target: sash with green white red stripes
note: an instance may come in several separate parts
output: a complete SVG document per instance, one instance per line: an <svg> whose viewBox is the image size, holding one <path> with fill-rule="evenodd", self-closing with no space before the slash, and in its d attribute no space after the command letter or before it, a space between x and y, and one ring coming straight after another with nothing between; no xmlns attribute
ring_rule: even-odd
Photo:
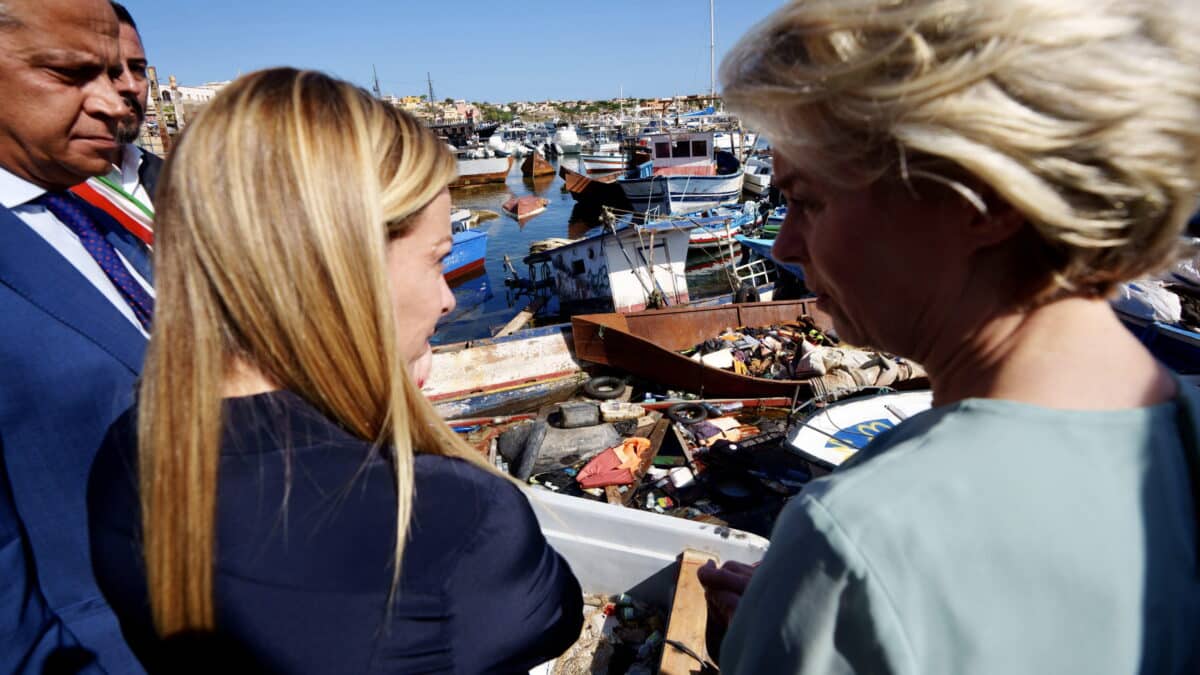
<svg viewBox="0 0 1200 675"><path fill-rule="evenodd" d="M71 188L72 192L92 205L104 211L148 246L153 246L153 210L105 176L90 178L85 182Z"/></svg>

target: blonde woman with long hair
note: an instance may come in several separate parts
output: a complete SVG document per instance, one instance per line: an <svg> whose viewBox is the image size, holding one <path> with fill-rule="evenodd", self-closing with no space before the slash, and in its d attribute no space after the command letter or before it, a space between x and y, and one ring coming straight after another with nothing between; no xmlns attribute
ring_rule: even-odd
<svg viewBox="0 0 1200 675"><path fill-rule="evenodd" d="M931 379L935 406L876 439L838 472L811 484L782 512L762 565L702 569L714 623L733 619L719 653L722 673L1200 673L1200 564L1197 547L1200 488L1200 396L1166 369L1121 325L1105 299L1116 285L1168 265L1200 191L1200 4L1171 0L793 0L738 41L721 68L726 103L769 137L776 151L775 181L790 206L773 251L776 259L804 266L807 284L844 339L922 361Z"/></svg>
<svg viewBox="0 0 1200 675"><path fill-rule="evenodd" d="M272 69L245 76L223 90L190 126L169 159L156 198L156 309L137 410L116 426L97 458L90 491L94 569L132 647L151 671L243 666L274 672L520 672L557 655L575 639L581 620L579 586L565 562L548 546L520 490L492 470L439 419L413 380L428 368L429 340L439 317L454 306L439 263L451 248L448 185L456 166L442 143L413 118L338 80L310 71Z"/></svg>

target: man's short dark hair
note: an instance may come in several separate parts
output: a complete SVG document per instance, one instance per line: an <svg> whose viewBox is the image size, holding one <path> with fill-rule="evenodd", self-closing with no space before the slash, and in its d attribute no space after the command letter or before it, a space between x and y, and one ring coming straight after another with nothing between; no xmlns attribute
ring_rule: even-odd
<svg viewBox="0 0 1200 675"><path fill-rule="evenodd" d="M109 1L118 19L119 23L126 24L133 28L136 32L138 30L137 26L128 10L121 4L112 0Z"/></svg>

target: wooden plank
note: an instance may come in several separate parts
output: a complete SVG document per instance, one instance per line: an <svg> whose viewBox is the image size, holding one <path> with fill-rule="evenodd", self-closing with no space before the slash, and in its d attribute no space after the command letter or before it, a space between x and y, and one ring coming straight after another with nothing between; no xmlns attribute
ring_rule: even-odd
<svg viewBox="0 0 1200 675"><path fill-rule="evenodd" d="M703 589L697 577L697 570L710 560L720 563L716 556L687 548L682 554L679 563L679 571L666 634L666 639L659 671L661 675L699 675L703 666L692 656L672 645L671 641L683 644L696 654L709 661L705 636L707 616L707 606Z"/></svg>
<svg viewBox="0 0 1200 675"><path fill-rule="evenodd" d="M661 448L664 438L671 423L669 419L662 417L655 425L649 437L650 446L634 474L634 487L644 477ZM621 503L628 506L633 498L635 489L631 488L622 497Z"/></svg>
<svg viewBox="0 0 1200 675"><path fill-rule="evenodd" d="M520 312L492 337L501 337L509 335L523 328L532 319L545 303L545 298L541 297L536 297Z"/></svg>

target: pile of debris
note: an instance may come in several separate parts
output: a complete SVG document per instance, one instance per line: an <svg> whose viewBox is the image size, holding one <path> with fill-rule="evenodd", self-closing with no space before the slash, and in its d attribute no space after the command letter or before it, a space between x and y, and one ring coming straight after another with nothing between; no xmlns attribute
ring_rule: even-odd
<svg viewBox="0 0 1200 675"><path fill-rule="evenodd" d="M889 386L898 381L924 376L924 371L916 364L884 353L842 346L837 338L822 331L810 317L801 317L797 322L754 328L750 327L726 328L721 334L681 353L703 364L747 376L776 380L807 380L826 377L845 380L848 386Z"/></svg>
<svg viewBox="0 0 1200 675"><path fill-rule="evenodd" d="M594 673L624 673L628 675L649 675L657 671L666 632L664 612L625 594L618 596L584 595L584 623L579 640L556 660L552 672L556 675L590 675Z"/></svg>
<svg viewBox="0 0 1200 675"><path fill-rule="evenodd" d="M578 401L560 404L545 416L510 427L496 438L494 459L501 469L534 485L565 494L767 535L785 501L798 492L811 476L806 460L783 447L788 412L785 408L745 407L739 402L717 405L705 402L675 404L660 412L633 403L616 401Z"/></svg>

